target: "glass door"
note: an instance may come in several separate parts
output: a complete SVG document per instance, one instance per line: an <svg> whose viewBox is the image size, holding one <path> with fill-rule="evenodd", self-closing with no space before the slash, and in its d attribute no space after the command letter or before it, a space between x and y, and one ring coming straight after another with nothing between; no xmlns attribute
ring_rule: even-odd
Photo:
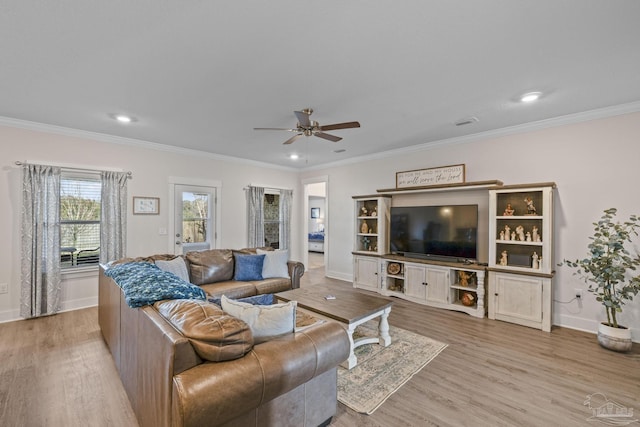
<svg viewBox="0 0 640 427"><path fill-rule="evenodd" d="M175 211L174 215L175 219L175 237L174 254L183 254L191 251L211 249L213 245L215 234L214 226L215 222L213 217L215 212L216 189L211 187L207 187L180 185L175 185Z"/></svg>

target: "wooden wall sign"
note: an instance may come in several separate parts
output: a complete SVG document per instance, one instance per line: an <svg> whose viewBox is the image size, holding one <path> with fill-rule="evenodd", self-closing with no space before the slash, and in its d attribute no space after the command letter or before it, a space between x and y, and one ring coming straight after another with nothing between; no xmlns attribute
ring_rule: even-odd
<svg viewBox="0 0 640 427"><path fill-rule="evenodd" d="M465 164L458 165L454 165L432 168L417 170L398 172L396 174L396 189L406 188L432 186L448 184L465 183Z"/></svg>

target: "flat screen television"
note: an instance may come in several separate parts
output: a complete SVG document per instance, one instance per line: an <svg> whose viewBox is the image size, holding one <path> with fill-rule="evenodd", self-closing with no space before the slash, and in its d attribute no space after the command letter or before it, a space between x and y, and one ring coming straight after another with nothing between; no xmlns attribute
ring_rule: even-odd
<svg viewBox="0 0 640 427"><path fill-rule="evenodd" d="M390 248L392 253L406 256L422 258L442 258L448 261L473 261L477 259L478 205L443 205L433 206L391 207L390 230Z"/></svg>

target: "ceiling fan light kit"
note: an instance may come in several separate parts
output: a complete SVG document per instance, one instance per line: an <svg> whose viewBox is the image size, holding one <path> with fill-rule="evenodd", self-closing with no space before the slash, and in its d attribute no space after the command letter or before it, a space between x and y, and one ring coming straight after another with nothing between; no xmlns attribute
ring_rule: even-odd
<svg viewBox="0 0 640 427"><path fill-rule="evenodd" d="M292 132L297 132L294 136L285 141L283 144L287 145L292 143L302 136L313 136L334 142L339 142L342 138L337 136L326 133L325 131L338 130L343 129L356 128L360 128L360 123L356 121L340 123L322 126L316 121L310 120L310 116L313 112L312 108L307 108L300 111L293 111L298 121L296 128L289 129L287 128L254 128L254 130L278 130Z"/></svg>

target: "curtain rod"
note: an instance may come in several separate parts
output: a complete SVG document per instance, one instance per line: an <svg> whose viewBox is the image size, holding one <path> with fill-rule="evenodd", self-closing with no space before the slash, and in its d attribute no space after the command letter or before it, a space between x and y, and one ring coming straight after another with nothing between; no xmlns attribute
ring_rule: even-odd
<svg viewBox="0 0 640 427"><path fill-rule="evenodd" d="M252 184L250 184L242 189L246 190L245 191L251 188L263 188L267 190L289 190L293 191L293 189L289 188L279 187L267 186Z"/></svg>
<svg viewBox="0 0 640 427"><path fill-rule="evenodd" d="M73 170L85 172L100 172L104 171L115 172L125 172L121 169L113 168L98 168L94 169L89 167L82 167L71 165L60 164L56 164L48 162L30 161L14 161L17 166L33 164L42 164L40 165L59 167L62 169ZM132 171L126 171L128 178L132 178Z"/></svg>

